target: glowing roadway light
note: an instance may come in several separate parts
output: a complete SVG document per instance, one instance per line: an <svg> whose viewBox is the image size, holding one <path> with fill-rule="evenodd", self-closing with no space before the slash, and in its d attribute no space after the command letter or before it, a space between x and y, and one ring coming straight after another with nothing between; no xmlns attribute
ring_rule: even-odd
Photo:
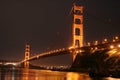
<svg viewBox="0 0 120 80"><path fill-rule="evenodd" d="M59 49L60 52L62 49Z"/></svg>
<svg viewBox="0 0 120 80"><path fill-rule="evenodd" d="M50 54L50 52L47 53Z"/></svg>
<svg viewBox="0 0 120 80"><path fill-rule="evenodd" d="M90 49L93 50L93 48Z"/></svg>
<svg viewBox="0 0 120 80"><path fill-rule="evenodd" d="M120 44L118 44L119 49L120 48Z"/></svg>
<svg viewBox="0 0 120 80"><path fill-rule="evenodd" d="M54 51L51 52L54 53Z"/></svg>
<svg viewBox="0 0 120 80"><path fill-rule="evenodd" d="M39 56L36 57L39 58Z"/></svg>
<svg viewBox="0 0 120 80"><path fill-rule="evenodd" d="M113 49L114 47L115 46L111 45L110 48Z"/></svg>
<svg viewBox="0 0 120 80"><path fill-rule="evenodd" d="M94 45L98 45L98 41L95 41Z"/></svg>
<svg viewBox="0 0 120 80"><path fill-rule="evenodd" d="M53 53L53 51L50 51L50 53Z"/></svg>
<svg viewBox="0 0 120 80"><path fill-rule="evenodd" d="M68 48L70 50L74 48L75 47L71 46Z"/></svg>
<svg viewBox="0 0 120 80"><path fill-rule="evenodd" d="M84 51L82 50L77 50L74 52L78 53L82 53Z"/></svg>
<svg viewBox="0 0 120 80"><path fill-rule="evenodd" d="M65 48L61 49L64 50L65 50Z"/></svg>
<svg viewBox="0 0 120 80"><path fill-rule="evenodd" d="M90 46L92 44L89 42L88 41L87 46Z"/></svg>
<svg viewBox="0 0 120 80"><path fill-rule="evenodd" d="M104 42L107 42L107 38L106 39L105 37Z"/></svg>
<svg viewBox="0 0 120 80"><path fill-rule="evenodd" d="M120 37L116 36L115 39L118 40L119 38Z"/></svg>
<svg viewBox="0 0 120 80"><path fill-rule="evenodd" d="M12 65L16 66L18 64L16 63L12 63L8 62L10 63L5 63L5 65Z"/></svg>
<svg viewBox="0 0 120 80"><path fill-rule="evenodd" d="M77 53L79 53L78 49L76 52Z"/></svg>
<svg viewBox="0 0 120 80"><path fill-rule="evenodd" d="M105 38L102 43L103 43L103 44L108 42L107 38Z"/></svg>
<svg viewBox="0 0 120 80"><path fill-rule="evenodd" d="M56 50L57 53L59 50Z"/></svg>
<svg viewBox="0 0 120 80"><path fill-rule="evenodd" d="M115 42L115 39L113 39L113 42Z"/></svg>
<svg viewBox="0 0 120 80"><path fill-rule="evenodd" d="M95 47L95 51L96 50L99 48Z"/></svg>
<svg viewBox="0 0 120 80"><path fill-rule="evenodd" d="M80 53L84 51L80 50L79 50Z"/></svg>

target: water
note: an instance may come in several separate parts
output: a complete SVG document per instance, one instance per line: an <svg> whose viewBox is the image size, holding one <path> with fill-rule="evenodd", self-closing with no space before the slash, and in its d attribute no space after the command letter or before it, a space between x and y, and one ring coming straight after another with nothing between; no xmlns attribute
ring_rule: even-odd
<svg viewBox="0 0 120 80"><path fill-rule="evenodd" d="M113 78L109 77L105 78L93 78L89 77L89 75L84 73L72 72L61 72L57 71L43 70L29 69L19 69L11 68L13 69L8 69L0 70L0 80L120 80L120 78Z"/></svg>

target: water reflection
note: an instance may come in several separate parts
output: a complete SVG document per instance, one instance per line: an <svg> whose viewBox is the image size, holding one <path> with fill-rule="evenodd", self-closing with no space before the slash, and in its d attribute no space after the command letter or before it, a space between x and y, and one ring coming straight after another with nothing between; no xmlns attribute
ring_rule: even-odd
<svg viewBox="0 0 120 80"><path fill-rule="evenodd" d="M28 69L21 69L9 68L9 69L7 68L3 69L5 68L1 69L0 67L0 80L120 80L119 78L113 78L109 77L105 78L91 78L86 74L81 73L69 72L61 72L57 71L43 70Z"/></svg>
<svg viewBox="0 0 120 80"><path fill-rule="evenodd" d="M89 76L85 74L81 74L70 72L68 73L67 74L67 80L91 80L91 78L87 77Z"/></svg>

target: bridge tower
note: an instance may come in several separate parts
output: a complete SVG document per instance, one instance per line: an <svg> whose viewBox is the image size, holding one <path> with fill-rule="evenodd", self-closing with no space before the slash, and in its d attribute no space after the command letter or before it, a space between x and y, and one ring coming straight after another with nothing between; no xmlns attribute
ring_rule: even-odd
<svg viewBox="0 0 120 80"><path fill-rule="evenodd" d="M25 68L29 68L29 61L27 61L30 57L30 45L28 44L26 44L25 51L25 56L24 61L25 59L24 66Z"/></svg>
<svg viewBox="0 0 120 80"><path fill-rule="evenodd" d="M73 20L73 40L72 47L74 48L83 47L83 6L74 4L73 17L74 17ZM73 62L75 58L77 54L77 53L74 53L73 56Z"/></svg>

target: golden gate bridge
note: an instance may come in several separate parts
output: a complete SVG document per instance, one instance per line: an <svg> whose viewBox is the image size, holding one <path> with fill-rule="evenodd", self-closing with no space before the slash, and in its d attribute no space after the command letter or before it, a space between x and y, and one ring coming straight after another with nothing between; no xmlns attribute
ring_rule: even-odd
<svg viewBox="0 0 120 80"><path fill-rule="evenodd" d="M63 48L49 51L41 53L36 54L38 55L30 56L30 45L28 44L26 44L25 53L25 58L22 60L18 62L15 63L17 64L15 64L11 62L5 62L4 64L9 65L9 64L20 65L24 63L24 67L29 68L29 65L30 61L36 60L41 58L55 56L67 54L72 54L73 62L75 61L77 54L83 54L85 52L92 53L96 51L101 50L101 51L104 50L108 49L112 50L110 49L115 49L119 50L120 48L120 40L118 36L114 37L111 41L107 41L109 40L106 38L100 43L101 42L95 41L92 45L89 41L85 46L84 43L83 36L84 38L83 30L84 26L83 28L83 11L84 7L82 5L78 5L74 4L73 7L73 15L74 19L73 17L72 35L73 41L72 39L73 43L72 41L72 46L71 46L67 48ZM111 53L115 53L117 52L113 52ZM2 62L0 64L3 64Z"/></svg>
<svg viewBox="0 0 120 80"><path fill-rule="evenodd" d="M83 54L85 52L92 53L96 51L101 50L101 51L104 50L111 49L109 50L116 49L120 49L120 40L118 38L117 36L114 40L113 38L113 41L107 42L105 38L105 41L101 42L103 43L98 43L96 40L94 44L92 44L88 43L88 45L81 47L77 47L75 48L72 46L68 48L63 48L50 51L41 53L38 53L37 55L29 57L27 55L28 58L23 60L19 62L19 64L24 63L25 63L25 67L28 67L29 63L29 61L37 60L38 59L48 57L61 55L68 54L76 55L79 54ZM29 54L30 52L28 49L30 48L29 45L26 45L26 52L25 53ZM74 63L74 60L73 61Z"/></svg>

